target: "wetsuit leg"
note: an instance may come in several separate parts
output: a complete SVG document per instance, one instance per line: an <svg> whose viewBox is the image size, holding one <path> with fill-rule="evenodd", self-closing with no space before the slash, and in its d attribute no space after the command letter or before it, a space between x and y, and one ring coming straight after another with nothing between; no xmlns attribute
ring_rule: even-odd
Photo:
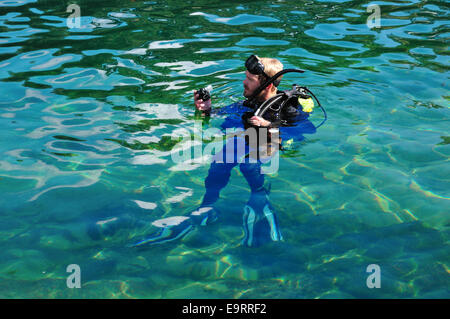
<svg viewBox="0 0 450 319"><path fill-rule="evenodd" d="M220 191L228 184L232 169L239 163L240 158L244 156L248 150L246 149L245 140L235 137L229 139L223 149L217 154L214 157L207 176L205 180L205 185L206 191L201 206L212 206L219 198Z"/></svg>
<svg viewBox="0 0 450 319"><path fill-rule="evenodd" d="M226 186L229 180L231 174L231 170L238 164L236 163L217 163L213 162L210 167L208 175L205 180L205 184L206 192L203 199L201 206L210 206L214 204L219 198L220 191Z"/></svg>
<svg viewBox="0 0 450 319"><path fill-rule="evenodd" d="M264 174L261 173L261 164L259 161L256 163L251 163L245 162L240 164L240 170L244 176L248 183L252 192L254 192L262 188L264 184Z"/></svg>

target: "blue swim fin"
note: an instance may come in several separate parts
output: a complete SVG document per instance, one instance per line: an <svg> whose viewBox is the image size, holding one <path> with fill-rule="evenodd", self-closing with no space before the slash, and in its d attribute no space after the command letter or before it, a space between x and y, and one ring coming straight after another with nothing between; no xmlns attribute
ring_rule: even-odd
<svg viewBox="0 0 450 319"><path fill-rule="evenodd" d="M151 224L161 229L157 233L136 243L130 246L137 247L150 244L160 244L172 241L182 237L192 230L193 230L194 226L191 219L185 216L176 216L158 220L157 220Z"/></svg>
<svg viewBox="0 0 450 319"><path fill-rule="evenodd" d="M267 191L263 189L252 193L248 203L244 206L243 222L244 232L245 234L242 243L243 245L251 247L257 247L272 241L281 241L283 238L279 229L278 223L275 212L268 199Z"/></svg>
<svg viewBox="0 0 450 319"><path fill-rule="evenodd" d="M152 244L161 244L179 239L183 237L197 226L204 226L211 223L217 219L217 211L211 207L200 207L187 216L175 216L155 221L151 224L161 229L157 233L130 246L137 247Z"/></svg>
<svg viewBox="0 0 450 319"><path fill-rule="evenodd" d="M191 213L190 216L193 220L193 223L201 226L205 226L210 224L217 220L218 216L218 214L217 210L210 206L203 206L205 207L200 207Z"/></svg>

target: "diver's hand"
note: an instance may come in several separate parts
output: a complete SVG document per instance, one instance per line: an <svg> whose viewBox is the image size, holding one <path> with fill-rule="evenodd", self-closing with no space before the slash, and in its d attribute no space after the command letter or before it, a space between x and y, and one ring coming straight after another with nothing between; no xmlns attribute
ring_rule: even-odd
<svg viewBox="0 0 450 319"><path fill-rule="evenodd" d="M270 126L271 122L266 120L261 117L258 116L254 116L249 119L249 123L253 125L254 126L262 127L266 127Z"/></svg>
<svg viewBox="0 0 450 319"><path fill-rule="evenodd" d="M206 113L210 111L211 109L211 99L204 101L201 99L199 99L199 95L198 95L197 91L194 91L194 102L196 109L204 113Z"/></svg>

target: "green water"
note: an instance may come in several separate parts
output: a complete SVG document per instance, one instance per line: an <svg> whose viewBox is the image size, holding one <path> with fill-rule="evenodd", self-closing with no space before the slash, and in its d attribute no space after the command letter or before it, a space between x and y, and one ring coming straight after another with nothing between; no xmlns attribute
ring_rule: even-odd
<svg viewBox="0 0 450 319"><path fill-rule="evenodd" d="M0 298L449 298L450 276L449 224L450 218L449 49L449 2L409 0L375 1L381 8L381 28L369 28L366 22L372 12L365 11L371 1L244 1L52 1L14 0L0 2ZM284 242L259 248L243 248L242 210L250 193L242 174L235 170L216 207L223 212L216 223L196 230L180 241L138 250L126 246L153 231L152 220L185 214L200 204L209 164L198 162L179 164L173 162L170 153L178 143L169 137L179 129L194 127L192 90L212 84L214 108L242 99L243 62L253 54L281 59L285 67L305 69L305 74L287 74L282 85L288 89L290 83L305 84L319 97L330 118L317 132L281 155L279 171L266 178L273 184L270 199L277 212ZM125 221L115 232L96 241L86 234L90 224L116 219ZM78 264L81 269L81 289L66 287L67 265ZM366 267L375 263L381 268L381 288L368 289ZM66 8L71 2L80 5L81 26L68 29ZM317 110L310 118L316 125L322 121L323 115ZM216 118L210 124L221 124Z"/></svg>

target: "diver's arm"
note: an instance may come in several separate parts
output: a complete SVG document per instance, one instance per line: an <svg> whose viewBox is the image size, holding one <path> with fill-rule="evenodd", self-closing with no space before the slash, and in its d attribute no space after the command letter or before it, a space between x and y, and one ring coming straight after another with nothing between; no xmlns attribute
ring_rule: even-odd
<svg viewBox="0 0 450 319"><path fill-rule="evenodd" d="M201 99L199 99L199 95L198 95L197 91L194 91L194 103L197 111L201 112L203 116L210 116L211 110L211 99L204 101Z"/></svg>

